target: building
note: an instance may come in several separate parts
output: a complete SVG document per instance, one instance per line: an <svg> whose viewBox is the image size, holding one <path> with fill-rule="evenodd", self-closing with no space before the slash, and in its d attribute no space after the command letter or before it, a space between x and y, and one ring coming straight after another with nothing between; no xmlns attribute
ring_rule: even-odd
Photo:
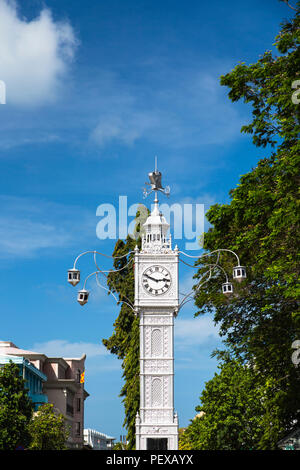
<svg viewBox="0 0 300 470"><path fill-rule="evenodd" d="M293 431L289 433L286 437L282 439L277 443L278 447L282 450L300 450L300 428L298 428Z"/></svg>
<svg viewBox="0 0 300 470"><path fill-rule="evenodd" d="M70 434L67 443L68 447L73 448L83 448L84 414L84 401L89 395L84 388L84 373L86 356L84 355L80 358L47 357L45 354L31 351L23 350L19 348L11 342L6 342L2 341L0 344L0 355L20 357L26 360L46 378L42 385L42 393L47 396L48 402L54 405L54 408L65 416L69 429Z"/></svg>
<svg viewBox="0 0 300 470"><path fill-rule="evenodd" d="M89 446L94 450L111 450L113 446L113 442L115 438L102 433L92 429L84 429L84 444Z"/></svg>
<svg viewBox="0 0 300 470"><path fill-rule="evenodd" d="M34 411L37 411L40 406L48 402L48 398L46 394L43 393L43 385L47 380L47 376L38 369L27 359L21 356L5 355L0 355L0 366L3 365L8 364L10 361L19 366L20 374L26 381L26 385L25 385L28 390L28 394L33 404Z"/></svg>

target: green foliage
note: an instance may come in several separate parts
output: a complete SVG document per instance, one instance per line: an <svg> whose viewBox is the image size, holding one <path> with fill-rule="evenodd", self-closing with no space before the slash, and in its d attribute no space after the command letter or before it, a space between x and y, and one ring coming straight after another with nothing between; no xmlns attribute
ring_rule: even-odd
<svg viewBox="0 0 300 470"><path fill-rule="evenodd" d="M200 417L195 417L187 429L180 436L180 450L257 450L267 448L275 450L280 418L280 408L277 401L272 399L273 395L278 391L278 386L274 380L264 380L260 374L254 368L236 361L225 361L220 368L220 373L215 375L213 379L207 382L201 397L201 406L196 408L197 412L202 412Z"/></svg>
<svg viewBox="0 0 300 470"><path fill-rule="evenodd" d="M124 301L134 304L134 267L133 263L134 253L133 253L121 259L116 258L114 261L114 269L125 268L117 273L110 273L107 282L108 286L111 290L119 295L119 300L122 305L118 316L114 324L114 329L113 333L109 339L103 339L102 342L111 353L116 355L122 362L124 384L121 390L120 395L123 399L125 411L125 416L124 425L127 430L128 450L135 449L135 418L139 408L140 391L139 376L139 319L136 318L132 310ZM140 249L141 243L140 237L136 240L128 236L125 242L121 240L117 240L113 254L114 257L122 256L134 250L136 244ZM138 222L135 228L135 234L140 234L140 227L148 213L147 211L138 211L136 217Z"/></svg>
<svg viewBox="0 0 300 470"><path fill-rule="evenodd" d="M17 446L27 447L30 441L30 437L28 431L28 424L31 418L33 410L32 403L28 396L25 386L25 381L20 375L20 371L19 366L11 362L0 368L0 450L15 450Z"/></svg>
<svg viewBox="0 0 300 470"><path fill-rule="evenodd" d="M132 324L132 328L130 336L130 344L125 358L123 364L125 382L120 394L121 397L124 397L123 400L125 407L125 422L128 432L127 436L128 444L128 449L133 449L135 446L135 421L136 415L139 410L140 399L139 358L139 319L135 318Z"/></svg>
<svg viewBox="0 0 300 470"><path fill-rule="evenodd" d="M61 414L57 414L54 412L52 404L45 404L38 409L31 421L28 428L31 438L31 442L29 448L31 450L66 450L66 441L68 437L68 432L66 428L66 422L65 417Z"/></svg>
<svg viewBox="0 0 300 470"><path fill-rule="evenodd" d="M113 447L113 450L116 451L124 450L128 450L127 446L128 445L122 442L116 442Z"/></svg>
<svg viewBox="0 0 300 470"><path fill-rule="evenodd" d="M239 254L242 264L247 266L248 279L241 284L234 283L234 295L227 299L220 292L220 286L223 281L222 273L216 274L197 295L196 302L199 315L209 311L214 313L215 322L219 324L221 335L226 335L225 343L234 356L243 361L254 361L258 372L268 381L276 382L276 391L268 398L270 410L276 409L276 424L270 427L267 410L261 422L262 428L256 443L259 448L272 448L280 438L299 418L299 374L291 360L291 343L300 336L299 291L299 190L299 171L300 163L299 126L300 106L292 102L292 82L299 78L300 62L299 42L300 38L300 1L294 19L285 23L276 39L275 45L282 55L275 57L268 51L254 64L248 66L241 62L231 73L221 77L221 84L230 87L229 96L233 102L242 99L252 106L252 122L242 127L242 132L251 133L256 146L277 146L270 156L259 161L254 169L241 177L238 186L230 192L231 200L230 204L212 206L206 216L213 227L205 234L204 247L210 251L220 248L232 249ZM223 254L219 263L231 272L233 259L229 254ZM203 272L207 270L206 262L201 263L196 278L200 278ZM218 351L219 357L224 357L224 353Z"/></svg>
<svg viewBox="0 0 300 470"><path fill-rule="evenodd" d="M280 32L275 39L275 46L282 55L274 58L271 51L266 51L255 64L247 65L243 62L238 64L233 71L221 77L221 84L230 87L229 97L233 102L243 99L245 103L250 103L252 107L253 122L242 127L242 132L253 134L253 144L264 147L268 144L274 145L280 143L279 149L288 149L293 145L297 144L299 137L299 124L300 108L292 102L292 83L299 78L300 52L299 48L300 38L300 2L297 2L297 10L294 19L284 23Z"/></svg>

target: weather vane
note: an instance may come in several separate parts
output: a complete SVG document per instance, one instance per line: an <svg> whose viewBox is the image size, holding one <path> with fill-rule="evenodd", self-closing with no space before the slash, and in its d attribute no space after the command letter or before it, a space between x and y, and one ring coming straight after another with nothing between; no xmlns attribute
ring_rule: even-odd
<svg viewBox="0 0 300 470"><path fill-rule="evenodd" d="M168 196L170 195L170 188L171 187L167 186L163 189L161 181L162 175L157 169L157 158L155 155L155 168L154 172L152 172L148 173L150 183L146 182L145 184L151 188L149 190L146 186L146 188L144 188L143 194L144 198L145 198L150 195L153 191L159 191Z"/></svg>

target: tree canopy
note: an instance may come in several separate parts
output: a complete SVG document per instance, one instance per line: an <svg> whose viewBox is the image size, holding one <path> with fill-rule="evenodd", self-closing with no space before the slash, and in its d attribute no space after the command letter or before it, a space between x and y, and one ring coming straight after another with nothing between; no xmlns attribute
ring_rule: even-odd
<svg viewBox="0 0 300 470"><path fill-rule="evenodd" d="M221 274L216 274L196 296L197 315L213 310L215 320L220 326L221 335L226 335L225 344L232 354L244 363L251 362L265 378L277 384L272 398L278 405L278 429L267 437L261 433L256 445L272 449L278 439L299 420L299 374L291 359L293 341L300 338L299 289L299 173L300 162L299 127L300 106L292 100L293 84L300 72L300 2L298 2L294 18L283 23L275 42L278 53L277 57L270 51L265 52L255 64L240 63L229 73L221 77L221 85L229 87L229 98L234 102L242 99L252 107L252 121L242 127L241 131L252 135L254 146L266 147L266 156L248 173L242 176L236 188L230 191L231 202L227 204L217 204L211 207L207 215L211 227L204 237L204 248L209 251L221 248L231 249L238 253L243 265L247 266L248 279L240 284L234 283L234 294L228 300L220 292ZM219 261L230 272L232 268L232 259L226 252ZM195 278L200 277L206 268L207 261L203 261ZM219 351L219 358L225 355Z"/></svg>
<svg viewBox="0 0 300 470"><path fill-rule="evenodd" d="M26 387L26 382L20 374L20 369L18 365L11 362L0 367L0 450L16 450L17 448L35 450L61 450L66 449L66 442L68 435L68 431L65 424L65 419L63 415L53 412L53 404L46 404L40 407L37 412L33 412L33 405L31 400L28 395L28 390Z"/></svg>
<svg viewBox="0 0 300 470"><path fill-rule="evenodd" d="M14 450L19 446L26 448L30 441L30 435L28 429L28 425L32 416L33 410L32 402L28 396L27 389L25 388L26 382L20 375L20 369L18 365L11 362L0 367L0 450Z"/></svg>
<svg viewBox="0 0 300 470"><path fill-rule="evenodd" d="M28 426L28 431L29 431L31 440L29 448L31 450L66 450L66 443L68 436L68 431L65 417L60 413L55 413L54 409L52 404L49 403L39 407L38 411L34 415Z"/></svg>
<svg viewBox="0 0 300 470"><path fill-rule="evenodd" d="M201 405L196 408L199 414L195 416L188 428L180 435L180 450L250 450L264 448L265 439L269 440L269 434L277 435L278 431L280 410L277 402L272 400L276 386L276 381L268 379L267 381L252 367L237 361L226 360L223 364L219 366L220 372L207 382L206 386L201 395ZM269 449L277 447L273 444Z"/></svg>

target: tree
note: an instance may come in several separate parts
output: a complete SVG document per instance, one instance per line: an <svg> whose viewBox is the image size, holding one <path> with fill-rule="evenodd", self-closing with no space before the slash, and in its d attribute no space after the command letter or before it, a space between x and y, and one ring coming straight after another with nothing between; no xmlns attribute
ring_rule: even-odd
<svg viewBox="0 0 300 470"><path fill-rule="evenodd" d="M124 450L128 450L128 447L126 443L120 442L116 442L113 447L113 450L116 451Z"/></svg>
<svg viewBox="0 0 300 470"><path fill-rule="evenodd" d="M278 404L271 399L276 389L276 382L269 380L265 381L255 369L249 365L245 365L240 362L227 359L219 368L221 373L215 375L213 379L207 382L201 396L201 405L196 408L199 413L180 437L180 450L251 450L260 448L258 443L263 440L266 428L269 427L269 432L277 434L278 420Z"/></svg>
<svg viewBox="0 0 300 470"><path fill-rule="evenodd" d="M66 450L66 443L68 436L68 431L66 427L66 421L64 416L60 413L59 414L55 413L52 404L46 404L39 407L38 411L37 411L29 424L28 429L31 438L31 442L29 448L31 450Z"/></svg>
<svg viewBox="0 0 300 470"><path fill-rule="evenodd" d="M33 410L32 403L28 396L27 390L25 387L25 381L20 375L20 369L18 365L11 362L0 368L0 450L15 450L19 446L26 448L30 441L30 436L28 430L28 424L31 418Z"/></svg>
<svg viewBox="0 0 300 470"><path fill-rule="evenodd" d="M117 269L125 268L115 273L108 274L107 285L111 291L118 294L120 303L122 303L119 314L114 324L114 331L111 338L101 340L105 346L111 353L116 355L122 362L124 384L121 390L120 395L123 399L125 411L125 416L124 425L128 432L127 436L128 446L128 450L135 449L135 422L136 414L139 410L140 399L139 366L139 319L137 319L128 304L134 305L134 266L133 264L134 252L123 258L118 258L130 252L133 252L136 245L140 248L141 242L139 235L141 231L141 226L149 212L142 205L137 212L136 217L136 225L134 234L136 239L128 236L125 242L122 239L117 241L114 249L113 256L116 257L114 261L114 268Z"/></svg>
<svg viewBox="0 0 300 470"><path fill-rule="evenodd" d="M292 101L293 84L299 75L300 55L300 2L297 2L296 13L293 19L283 23L275 43L279 56L274 57L271 51L267 51L255 64L239 63L233 71L221 77L221 84L230 88L229 97L234 102L241 99L252 106L252 122L242 127L242 132L251 134L255 145L261 147L272 146L271 154L258 162L257 167L241 178L238 186L230 192L231 204L213 205L206 216L213 227L204 236L204 249L211 251L218 248L227 248L238 252L243 264L247 266L248 279L240 285L235 284L235 295L226 300L220 292L221 274L216 274L197 295L196 300L199 315L207 311L214 311L215 322L220 324L221 335L226 335L225 345L242 361L254 361L257 369L267 379L277 384L272 400L273 406L278 405L278 432L266 433L258 445L262 448L273 448L275 444L299 419L299 375L291 360L292 342L300 337L299 290L298 282L299 274L299 198L298 194L299 172L299 158L300 106ZM233 261L227 254L222 256L221 264L230 270ZM206 261L200 264L197 279L206 268ZM225 354L219 351L219 357Z"/></svg>

